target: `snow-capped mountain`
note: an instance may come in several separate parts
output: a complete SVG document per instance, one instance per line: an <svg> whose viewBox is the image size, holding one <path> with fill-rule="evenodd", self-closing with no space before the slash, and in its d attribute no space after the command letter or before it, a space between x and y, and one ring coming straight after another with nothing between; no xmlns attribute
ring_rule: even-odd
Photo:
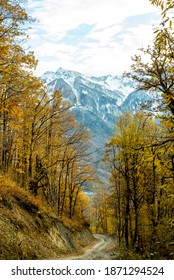
<svg viewBox="0 0 174 280"><path fill-rule="evenodd" d="M123 102L120 107L122 111L123 112L128 111L135 112L143 108L144 105L147 105L151 103L149 102L153 102L154 104L154 95L151 94L151 93L143 91L137 91L133 90L135 91L131 92Z"/></svg>
<svg viewBox="0 0 174 280"><path fill-rule="evenodd" d="M78 72L67 70L60 68L55 72L47 72L43 74L42 79L47 86L50 93L57 89L61 91L64 99L68 100L72 103L75 116L77 120L81 122L88 128L92 131L92 136L96 137L96 130L105 130L100 132L100 137L106 138L108 133L112 131L118 116L122 113L122 105L126 98L130 93L134 91L133 87L131 83L123 81L121 76L115 76L110 75L99 77L87 76L82 74Z"/></svg>
<svg viewBox="0 0 174 280"><path fill-rule="evenodd" d="M114 128L118 117L126 110L135 111L139 107L139 103L144 102L148 97L144 92L136 91L133 84L128 79L127 81L120 76L115 76L109 75L98 77L84 75L78 72L63 69L59 68L56 72L45 72L41 78L46 85L50 93L56 90L60 90L64 99L71 102L76 120L84 125L89 131L91 133L93 146L95 148L103 148L105 143L108 139L108 136L112 134Z"/></svg>

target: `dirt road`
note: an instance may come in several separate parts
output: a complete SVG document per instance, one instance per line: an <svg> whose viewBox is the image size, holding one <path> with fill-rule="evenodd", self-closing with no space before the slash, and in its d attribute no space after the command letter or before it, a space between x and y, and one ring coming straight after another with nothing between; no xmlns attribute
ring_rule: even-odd
<svg viewBox="0 0 174 280"><path fill-rule="evenodd" d="M106 235L100 234L94 234L95 239L96 237L97 242L92 247L87 249L82 255L70 257L69 259L76 260L108 260L113 259L113 255L115 244L114 245L114 240L110 237Z"/></svg>

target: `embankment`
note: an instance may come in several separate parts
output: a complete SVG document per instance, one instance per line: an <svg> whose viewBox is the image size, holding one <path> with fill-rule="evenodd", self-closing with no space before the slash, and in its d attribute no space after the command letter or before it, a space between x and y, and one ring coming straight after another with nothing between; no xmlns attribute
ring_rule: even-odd
<svg viewBox="0 0 174 280"><path fill-rule="evenodd" d="M89 244L94 240L94 238L87 225L83 221L79 222L65 218L60 220L56 215L47 205L43 205L43 202L37 198L35 198L21 188L17 187L16 184L0 175L0 260L15 259L59 259L67 254L76 253Z"/></svg>

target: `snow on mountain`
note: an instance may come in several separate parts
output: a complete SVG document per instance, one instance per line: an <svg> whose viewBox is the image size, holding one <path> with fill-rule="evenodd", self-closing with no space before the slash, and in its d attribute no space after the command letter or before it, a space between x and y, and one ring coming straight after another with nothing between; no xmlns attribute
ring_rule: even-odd
<svg viewBox="0 0 174 280"><path fill-rule="evenodd" d="M133 90L135 91L131 92L123 102L121 105L121 108L123 112L125 111L129 111L133 113L134 113L139 110L141 110L142 106L143 105L147 105L147 101L149 105L151 101L154 105L154 95L151 94L147 92L143 91L137 91Z"/></svg>
<svg viewBox="0 0 174 280"><path fill-rule="evenodd" d="M95 82L98 83L102 86L111 91L119 91L125 96L123 97L127 97L129 93L133 91L134 89L130 81L126 81L126 79L121 76L113 76L109 74L110 75L99 77L94 77L90 78Z"/></svg>
<svg viewBox="0 0 174 280"><path fill-rule="evenodd" d="M55 72L46 72L42 77L43 82L47 85L49 92L53 92L54 90L59 89L62 93L64 98L70 101L75 109L77 107L82 109L86 109L96 114L100 115L101 118L106 121L113 116L119 114L119 110L118 106L122 103L125 98L124 94L120 91L116 89L116 84L118 83L117 78L111 78L110 76L102 77L95 78L86 76L74 71L65 70L65 69L60 68ZM115 89L112 88L115 87Z"/></svg>
<svg viewBox="0 0 174 280"><path fill-rule="evenodd" d="M145 92L136 91L132 82L127 79L127 80L121 76L117 76L107 75L99 77L89 76L82 74L78 72L60 68L55 72L48 71L42 75L41 79L46 85L50 94L57 89L61 91L64 99L71 102L75 113L77 118L85 123L90 130L91 123L86 124L85 118L81 115L86 115L86 112L93 114L100 119L100 121L104 122L106 127L108 127L108 131L113 129L115 123L119 115L126 111L126 110L135 111L139 108L139 104L150 98Z"/></svg>
<svg viewBox="0 0 174 280"><path fill-rule="evenodd" d="M60 68L55 72L47 71L41 78L46 85L50 93L56 90L61 90L64 99L71 102L77 121L81 122L90 130L93 137L97 139L102 138L106 141L109 134L112 132L118 117L120 115L126 110L135 111L139 108L139 103L143 103L146 98L150 98L145 92L135 91L133 83L120 76L105 75L100 77L88 76L75 71L68 70ZM93 126L96 118L99 126ZM97 131L97 127L98 127L99 131ZM100 133L100 135L96 134Z"/></svg>
<svg viewBox="0 0 174 280"><path fill-rule="evenodd" d="M144 103L148 99L152 99L144 92L136 91L132 82L121 77L123 76L117 76L107 75L99 77L89 76L77 72L59 68L56 72L46 71L41 78L47 87L50 94L56 90L60 90L62 93L63 99L67 100L71 102L74 115L77 121L85 126L91 134L91 141L93 150L97 148L96 161L102 156L102 150L108 138L112 133L118 118L123 112L128 110L134 112L140 108L140 103Z"/></svg>

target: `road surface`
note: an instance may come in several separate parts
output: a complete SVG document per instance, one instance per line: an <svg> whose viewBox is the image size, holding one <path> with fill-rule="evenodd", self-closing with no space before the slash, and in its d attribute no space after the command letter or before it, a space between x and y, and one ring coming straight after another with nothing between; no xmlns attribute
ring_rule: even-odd
<svg viewBox="0 0 174 280"><path fill-rule="evenodd" d="M95 237L97 242L90 248L86 249L84 253L82 255L74 256L67 259L76 260L108 260L113 259L114 252L115 242L112 238L106 235L102 234L94 234L94 238Z"/></svg>

